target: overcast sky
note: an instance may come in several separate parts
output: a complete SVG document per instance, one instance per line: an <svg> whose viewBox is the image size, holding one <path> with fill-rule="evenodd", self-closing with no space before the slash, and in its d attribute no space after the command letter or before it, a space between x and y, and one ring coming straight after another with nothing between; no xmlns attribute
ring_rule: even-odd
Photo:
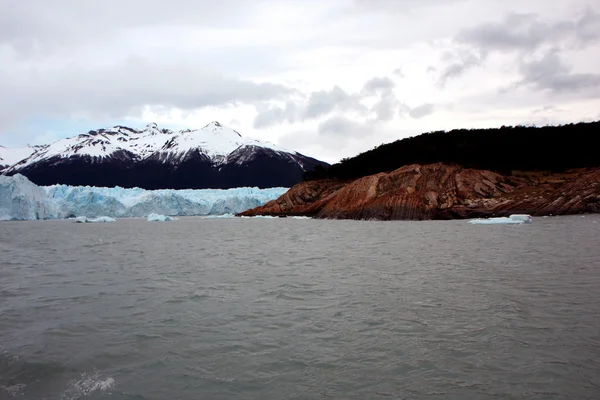
<svg viewBox="0 0 600 400"><path fill-rule="evenodd" d="M330 162L360 153L382 143L432 130L524 124L542 125L600 119L600 4L594 0L295 0L280 1L242 0L0 0L0 144L11 146L46 143L97 128L121 124L139 128L151 121L172 129L199 128L214 120L240 131L241 135L269 141Z"/></svg>

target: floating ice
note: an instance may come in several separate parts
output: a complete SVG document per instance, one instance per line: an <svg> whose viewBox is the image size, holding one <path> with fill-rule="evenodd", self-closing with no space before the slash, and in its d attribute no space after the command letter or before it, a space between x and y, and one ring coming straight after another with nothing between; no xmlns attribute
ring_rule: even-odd
<svg viewBox="0 0 600 400"><path fill-rule="evenodd" d="M276 219L280 218L276 216L264 215L256 215L254 216L241 216L241 218L247 218L264 219Z"/></svg>
<svg viewBox="0 0 600 400"><path fill-rule="evenodd" d="M113 218L130 217L146 217L153 213L161 215L181 216L235 214L264 204L279 197L286 192L288 188L270 188L266 189L250 188L187 190L146 190L138 188L128 189L121 188L83 187L56 185L45 187L37 186L18 173L12 177L0 175L0 220L17 220L58 219L76 216L108 216Z"/></svg>
<svg viewBox="0 0 600 400"><path fill-rule="evenodd" d="M513 214L508 217L512 220L518 221L522 221L525 223L529 223L533 222L532 219L531 215L525 214Z"/></svg>
<svg viewBox="0 0 600 400"><path fill-rule="evenodd" d="M507 217L503 217L483 219L476 219L468 221L468 223L473 224L486 224L484 225L493 224L519 224L532 223L532 218L530 215L522 214L514 214Z"/></svg>
<svg viewBox="0 0 600 400"><path fill-rule="evenodd" d="M203 217L203 218L212 219L218 218L220 219L224 219L237 218L235 214L234 214L226 213L228 214L212 215L208 215Z"/></svg>
<svg viewBox="0 0 600 400"><path fill-rule="evenodd" d="M170 216L169 216L153 213L149 215L148 214L147 221L150 222L164 222L173 221L177 219Z"/></svg>
<svg viewBox="0 0 600 400"><path fill-rule="evenodd" d="M95 218L80 217L82 216L75 218L75 222L78 223L99 223L112 222L116 222L116 219L106 216L102 216Z"/></svg>

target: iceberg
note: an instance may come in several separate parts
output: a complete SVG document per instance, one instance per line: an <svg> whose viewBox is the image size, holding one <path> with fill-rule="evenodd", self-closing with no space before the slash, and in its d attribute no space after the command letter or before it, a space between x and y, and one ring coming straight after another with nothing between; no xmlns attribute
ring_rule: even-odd
<svg viewBox="0 0 600 400"><path fill-rule="evenodd" d="M169 216L153 213L149 215L148 214L147 221L150 222L165 222L172 221L176 220L176 218Z"/></svg>
<svg viewBox="0 0 600 400"><path fill-rule="evenodd" d="M473 224L480 224L484 225L497 224L521 224L532 223L533 221L531 216L526 214L513 214L508 217L502 217L483 219L479 219L469 220L468 223Z"/></svg>
<svg viewBox="0 0 600 400"><path fill-rule="evenodd" d="M37 186L21 174L10 176L0 175L0 220L26 220L71 218L77 216L106 216L112 218L147 217L151 214L178 216L200 216L230 214L236 214L263 205L285 193L289 189L284 187L261 189L254 187L246 187L230 189L146 190L138 188L127 189L118 187L110 188L83 186L56 185L50 186Z"/></svg>

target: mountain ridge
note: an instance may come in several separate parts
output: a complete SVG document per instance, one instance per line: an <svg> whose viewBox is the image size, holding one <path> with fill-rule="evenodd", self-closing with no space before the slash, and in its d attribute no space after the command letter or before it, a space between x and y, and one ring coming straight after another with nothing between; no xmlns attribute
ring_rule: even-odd
<svg viewBox="0 0 600 400"><path fill-rule="evenodd" d="M300 181L303 174L318 165L327 166L323 162L273 144L243 137L239 132L224 126L216 120L199 129L185 129L178 131L158 127L154 122L139 130L120 125L94 130L38 147L29 155L4 169L2 174L9 175L21 173L38 185L65 184L74 185L137 187L148 189L227 188L243 186L273 187L290 186Z"/></svg>
<svg viewBox="0 0 600 400"><path fill-rule="evenodd" d="M564 173L549 174L541 172L531 172L514 175L505 175L487 170L463 168L455 165L437 164L410 164L388 173L384 172L345 182L333 179L309 180L296 185L277 199L266 204L238 214L242 216L306 216L323 219L394 220L439 220L504 216L523 213L535 216L554 215L563 215L600 212L600 167L572 169Z"/></svg>

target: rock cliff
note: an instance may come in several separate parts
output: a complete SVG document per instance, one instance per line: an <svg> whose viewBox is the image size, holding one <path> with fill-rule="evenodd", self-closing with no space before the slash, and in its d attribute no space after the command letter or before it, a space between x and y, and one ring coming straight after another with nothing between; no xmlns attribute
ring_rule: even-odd
<svg viewBox="0 0 600 400"><path fill-rule="evenodd" d="M600 168L575 169L559 174L536 172L515 172L508 176L485 170L478 170L438 163L425 165L414 164L405 166L389 173L381 173L346 182L331 180L305 181L293 187L281 197L262 206L245 212L239 215L250 216L260 215L289 216L304 215L319 218L348 219L402 220L450 219L509 215L515 213L525 213L533 215L558 215L600 212Z"/></svg>

